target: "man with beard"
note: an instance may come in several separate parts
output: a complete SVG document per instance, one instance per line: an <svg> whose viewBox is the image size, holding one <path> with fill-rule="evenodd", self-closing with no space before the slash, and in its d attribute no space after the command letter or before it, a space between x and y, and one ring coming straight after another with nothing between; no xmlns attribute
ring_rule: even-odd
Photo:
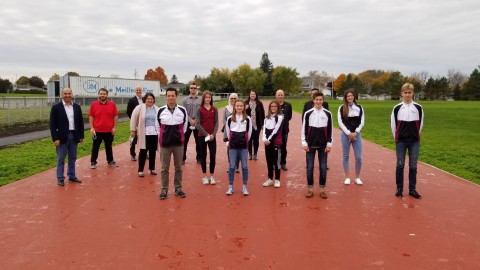
<svg viewBox="0 0 480 270"><path fill-rule="evenodd" d="M91 157L91 163L90 167L92 170L96 168L98 153L102 140L104 143L106 154L107 162L109 166L118 167L113 157L112 145L118 122L118 111L115 103L111 101L107 100L108 96L108 90L102 87L98 92L99 100L92 103L89 112L89 118L90 130L93 139L93 143Z"/></svg>

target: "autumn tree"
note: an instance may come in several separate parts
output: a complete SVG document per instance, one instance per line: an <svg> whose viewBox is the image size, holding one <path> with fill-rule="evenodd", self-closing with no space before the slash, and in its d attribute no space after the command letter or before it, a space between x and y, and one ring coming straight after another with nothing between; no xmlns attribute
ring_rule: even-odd
<svg viewBox="0 0 480 270"><path fill-rule="evenodd" d="M344 83L346 76L346 75L342 73L334 80L333 84L333 88L336 94L337 95L341 95L340 91L339 91L341 88L343 83Z"/></svg>
<svg viewBox="0 0 480 270"><path fill-rule="evenodd" d="M144 77L144 80L147 80L160 81L161 84L166 84L168 83L168 79L162 67L158 66L158 67L153 70L154 69L149 69Z"/></svg>
<svg viewBox="0 0 480 270"><path fill-rule="evenodd" d="M272 74L272 82L275 90L282 89L285 93L285 95L290 95L299 93L302 85L302 80L298 77L299 73L293 68L282 66L278 66L273 69Z"/></svg>
<svg viewBox="0 0 480 270"><path fill-rule="evenodd" d="M21 76L21 77L17 79L16 84L17 85L29 85L29 78L25 76Z"/></svg>
<svg viewBox="0 0 480 270"><path fill-rule="evenodd" d="M179 83L176 75L174 74L173 74L171 79L170 82L172 84L178 84Z"/></svg>
<svg viewBox="0 0 480 270"><path fill-rule="evenodd" d="M231 72L231 78L233 85L237 92L241 95L248 95L249 91L252 90L260 91L263 87L263 85L267 76L260 68L253 69L246 63L239 66Z"/></svg>
<svg viewBox="0 0 480 270"><path fill-rule="evenodd" d="M263 87L262 91L259 91L259 95L272 96L274 95L274 91L272 81L272 77L273 63L269 60L268 56L269 55L265 52L262 56L260 63L260 69L266 74L266 78Z"/></svg>

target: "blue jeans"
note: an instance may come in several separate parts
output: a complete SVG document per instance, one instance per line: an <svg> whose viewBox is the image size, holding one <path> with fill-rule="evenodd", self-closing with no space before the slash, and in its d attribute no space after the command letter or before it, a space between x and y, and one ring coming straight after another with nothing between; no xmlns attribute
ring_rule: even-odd
<svg viewBox="0 0 480 270"><path fill-rule="evenodd" d="M235 167L239 160L241 161L242 169L242 173L243 183L245 186L248 182L248 169L247 165L248 159L248 150L246 149L229 149L229 173L228 171L229 183L231 185L233 185L234 181Z"/></svg>
<svg viewBox="0 0 480 270"><path fill-rule="evenodd" d="M416 190L416 183L417 165L419 153L420 146L420 142L402 142L400 141L396 143L396 155L397 159L396 166L396 181L397 189L403 190L403 184L405 161L406 152L408 149L409 159L409 191Z"/></svg>
<svg viewBox="0 0 480 270"><path fill-rule="evenodd" d="M68 162L67 173L68 177L72 179L76 178L75 171L75 165L77 154L77 148L78 144L74 140L74 133L69 131L67 142L60 145L56 147L57 157L57 165L56 172L58 180L65 180L64 173L64 162L68 153Z"/></svg>
<svg viewBox="0 0 480 270"><path fill-rule="evenodd" d="M349 171L349 161L350 149L350 145L352 145L354 151L355 163L355 170L358 175L361 171L362 161L362 140L361 133L358 133L358 134L355 141L351 142L349 141L348 136L343 132L341 132L341 138L343 157L343 166L344 172L348 173Z"/></svg>
<svg viewBox="0 0 480 270"><path fill-rule="evenodd" d="M325 187L327 170L326 169L327 165L326 163L327 159L327 155L325 152L325 147L320 147L322 148L311 148L310 147L309 152L306 152L307 174L307 183L309 188L313 188L314 184L313 177L314 171L313 173L316 152L318 152L319 170L320 173L319 178L319 183L321 188Z"/></svg>

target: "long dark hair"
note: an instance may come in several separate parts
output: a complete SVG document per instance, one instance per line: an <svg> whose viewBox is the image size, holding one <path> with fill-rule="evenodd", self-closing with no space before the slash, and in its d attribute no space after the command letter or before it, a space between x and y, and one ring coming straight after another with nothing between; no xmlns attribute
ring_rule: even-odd
<svg viewBox="0 0 480 270"><path fill-rule="evenodd" d="M252 92L255 93L255 99L254 99L256 103L260 102L258 97L258 93L254 90L250 90L249 95L247 100L250 101L250 95Z"/></svg>
<svg viewBox="0 0 480 270"><path fill-rule="evenodd" d="M342 120L346 121L348 119L349 109L347 98L347 96L350 92L352 94L354 98L353 103L357 104L356 103L356 100L354 90L352 87L344 92L343 99L342 117Z"/></svg>

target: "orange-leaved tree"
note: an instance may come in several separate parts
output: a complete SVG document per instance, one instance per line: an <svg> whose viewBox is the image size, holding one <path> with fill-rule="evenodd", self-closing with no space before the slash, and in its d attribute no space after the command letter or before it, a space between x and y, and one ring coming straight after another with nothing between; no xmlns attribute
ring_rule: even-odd
<svg viewBox="0 0 480 270"><path fill-rule="evenodd" d="M341 74L334 80L333 85L334 91L338 94L340 89L346 78L346 75L342 73L343 74Z"/></svg>
<svg viewBox="0 0 480 270"><path fill-rule="evenodd" d="M153 80L160 81L161 84L166 84L168 83L168 79L163 68L159 66L153 70L151 69L149 69L144 77L145 80Z"/></svg>

